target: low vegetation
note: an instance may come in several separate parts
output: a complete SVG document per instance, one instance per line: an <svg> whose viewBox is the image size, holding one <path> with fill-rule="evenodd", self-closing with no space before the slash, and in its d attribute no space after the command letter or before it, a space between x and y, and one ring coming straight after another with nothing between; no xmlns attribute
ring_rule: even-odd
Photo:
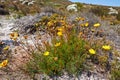
<svg viewBox="0 0 120 80"><path fill-rule="evenodd" d="M94 23L94 25L90 27L89 24L90 26L89 22L79 24L80 30L80 32L75 28L76 24L72 24L72 25L69 24L64 16L60 16L60 15L55 14L50 17L45 17L38 23L36 23L36 25L43 26L43 28L50 32L50 35L53 36L51 42L43 42L43 44L45 48L39 46L37 50L38 51L33 52L32 54L32 58L29 63L28 61L27 68L27 70L26 70L29 74L33 75L37 73L48 74L46 75L52 76L56 76L64 74L64 72L69 72L67 73L77 75L85 71L93 69L94 69L93 66L95 65L99 65L99 68L101 68L105 69L103 70L108 72L109 71L113 73L112 69L114 69L112 66L113 62L110 60L115 57L111 56L114 55L113 51L114 51L110 42L104 39L100 39L96 37L95 38L95 33L100 31L96 29L100 27L100 23ZM79 17L75 19L76 22L79 20L83 19ZM90 33L89 32L92 32L91 37L86 36ZM88 28L92 28L90 29L88 31ZM88 32L84 32L85 31L86 31ZM91 62L91 66L90 64ZM35 65L37 66L34 66ZM77 21L76 20L77 19Z"/></svg>
<svg viewBox="0 0 120 80"><path fill-rule="evenodd" d="M36 36L41 36L40 31L41 30L45 31L51 38L47 41L42 42L42 46L40 43L35 44L31 44L36 46L35 47L34 49L29 48L28 52L29 52L30 58L25 67L24 71L33 76L38 73L39 74L46 74L49 76L58 76L63 75L65 71L66 72L71 75L76 75L76 76L85 71L90 71L96 69L94 66L99 66L96 68L102 68L104 73L111 75L110 79L113 80L118 80L120 76L120 72L119 71L120 67L119 60L115 57L120 57L119 53L114 48L113 43L106 39L106 36L104 35L105 31L100 28L102 23L98 22L100 21L95 22L93 21L92 23L84 17L80 16L75 17L71 23L68 19L68 17L73 13L66 12L64 11L65 5L62 10L66 13L70 13L68 15L58 14L56 13L50 16L43 16L39 21L34 24L33 23L34 27ZM21 5L20 3L16 5L16 3L12 3L12 1L6 0L9 2L4 4L6 5L10 2L10 10L16 11L23 15L31 14L40 12L40 4L43 6L42 2L38 4L30 6L26 5ZM102 8L98 6L98 7L91 8L90 12L91 12L100 17L104 17L102 16L108 17L108 9L106 8ZM10 36L11 40L15 43L14 44L18 43L19 33L16 31L10 34ZM2 68L6 67L9 62L9 57L5 57L4 59L0 59L0 68ZM1 51L2 55L4 53L10 53L10 47L6 45L7 46L3 46L1 42L0 46L2 46ZM79 3L75 3L78 5L78 9L80 10L84 5ZM23 36L27 43L28 35L24 35L26 36ZM22 38L19 42L23 45L30 45L28 44L22 44ZM57 6L61 7L61 4L57 5L55 9L56 9L59 10ZM119 13L116 18L119 22ZM25 48L22 45L23 49ZM33 50L32 51L29 51L29 50Z"/></svg>

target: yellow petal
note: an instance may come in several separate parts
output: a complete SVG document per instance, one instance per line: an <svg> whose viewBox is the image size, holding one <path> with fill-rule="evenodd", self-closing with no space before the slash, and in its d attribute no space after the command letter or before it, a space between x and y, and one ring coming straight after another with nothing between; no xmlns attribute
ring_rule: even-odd
<svg viewBox="0 0 120 80"><path fill-rule="evenodd" d="M59 36L62 36L64 34L61 32L57 32L58 37Z"/></svg>

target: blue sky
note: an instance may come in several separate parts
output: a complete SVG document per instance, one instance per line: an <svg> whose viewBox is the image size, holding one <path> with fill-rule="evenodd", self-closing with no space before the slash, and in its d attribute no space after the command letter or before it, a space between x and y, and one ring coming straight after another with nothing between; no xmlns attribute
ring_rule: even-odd
<svg viewBox="0 0 120 80"><path fill-rule="evenodd" d="M97 4L110 6L119 6L120 8L120 0L71 0L69 1L76 2L89 3L93 4Z"/></svg>

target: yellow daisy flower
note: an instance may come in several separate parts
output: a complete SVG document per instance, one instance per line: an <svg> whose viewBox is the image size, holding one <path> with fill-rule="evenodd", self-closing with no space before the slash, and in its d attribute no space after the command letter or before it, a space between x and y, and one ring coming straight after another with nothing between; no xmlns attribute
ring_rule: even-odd
<svg viewBox="0 0 120 80"><path fill-rule="evenodd" d="M96 51L95 50L91 48L90 50L89 48L89 53L92 54L96 54Z"/></svg>
<svg viewBox="0 0 120 80"><path fill-rule="evenodd" d="M87 22L83 25L86 27L90 26L89 25L89 23Z"/></svg>
<svg viewBox="0 0 120 80"><path fill-rule="evenodd" d="M10 34L10 38L15 41L16 41L19 36L20 35L16 32L14 32Z"/></svg>
<svg viewBox="0 0 120 80"><path fill-rule="evenodd" d="M92 25L97 28L98 27L100 26L100 23L95 23L97 24Z"/></svg>
<svg viewBox="0 0 120 80"><path fill-rule="evenodd" d="M45 51L43 55L45 56L48 56L49 54L49 52L47 51L46 52Z"/></svg>
<svg viewBox="0 0 120 80"><path fill-rule="evenodd" d="M7 66L8 62L8 60L4 60L4 61L0 63L0 68Z"/></svg>
<svg viewBox="0 0 120 80"><path fill-rule="evenodd" d="M108 45L104 45L103 44L102 49L106 50L110 50L111 48L112 47Z"/></svg>
<svg viewBox="0 0 120 80"><path fill-rule="evenodd" d="M61 45L61 43L59 42L55 44L55 47L57 47Z"/></svg>

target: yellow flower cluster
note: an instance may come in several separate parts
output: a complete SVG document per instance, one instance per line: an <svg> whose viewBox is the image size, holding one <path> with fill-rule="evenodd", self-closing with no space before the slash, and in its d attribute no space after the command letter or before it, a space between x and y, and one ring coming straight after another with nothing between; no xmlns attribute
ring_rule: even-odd
<svg viewBox="0 0 120 80"><path fill-rule="evenodd" d="M76 17L76 20L79 21L84 21L86 19L82 17Z"/></svg>
<svg viewBox="0 0 120 80"><path fill-rule="evenodd" d="M88 27L89 25L89 23L87 22L79 25L82 27Z"/></svg>
<svg viewBox="0 0 120 80"><path fill-rule="evenodd" d="M79 25L82 27L88 27L90 25L88 24L90 23L86 22ZM85 21L85 18L81 17L76 17L75 20L78 21ZM102 24L98 23L95 23L93 26L97 28L98 27Z"/></svg>
<svg viewBox="0 0 120 80"><path fill-rule="evenodd" d="M88 24L90 23L86 22L79 25L82 27L88 27L90 25ZM93 26L96 28L100 27L102 25L99 23L95 23Z"/></svg>
<svg viewBox="0 0 120 80"><path fill-rule="evenodd" d="M8 62L8 60L4 60L4 61L0 63L0 68L7 66Z"/></svg>
<svg viewBox="0 0 120 80"><path fill-rule="evenodd" d="M111 50L111 46L107 45L104 45L103 44L102 49L107 51L110 50ZM96 51L95 50L91 48L90 50L89 48L89 53L92 54L96 54Z"/></svg>

